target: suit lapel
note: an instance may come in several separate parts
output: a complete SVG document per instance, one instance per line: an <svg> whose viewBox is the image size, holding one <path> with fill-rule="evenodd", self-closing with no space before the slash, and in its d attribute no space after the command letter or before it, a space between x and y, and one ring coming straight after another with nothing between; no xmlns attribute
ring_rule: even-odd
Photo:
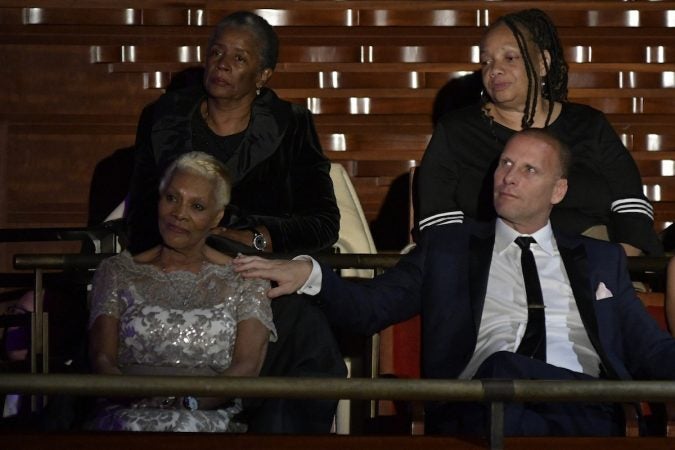
<svg viewBox="0 0 675 450"><path fill-rule="evenodd" d="M469 246L469 293L476 333L478 332L484 304L495 237L493 224L491 228L492 232L485 235L471 234Z"/></svg>
<svg viewBox="0 0 675 450"><path fill-rule="evenodd" d="M619 378L609 362L599 338L598 325L594 305L594 294L588 277L589 271L589 267L588 260L585 248L579 241L574 241L556 236L558 246L570 283L577 306L584 326L591 342L593 346L598 353L601 360L602 368L605 375L612 379L617 379Z"/></svg>

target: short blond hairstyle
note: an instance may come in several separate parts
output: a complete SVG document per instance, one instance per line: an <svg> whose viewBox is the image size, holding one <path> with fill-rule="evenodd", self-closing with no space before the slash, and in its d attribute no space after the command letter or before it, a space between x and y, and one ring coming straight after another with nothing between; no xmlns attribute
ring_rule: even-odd
<svg viewBox="0 0 675 450"><path fill-rule="evenodd" d="M165 171L159 183L159 192L163 193L173 176L178 171L186 171L203 177L213 185L217 203L224 209L230 201L232 184L232 180L228 170L218 159L211 155L200 151L193 151L179 156L178 158L171 163Z"/></svg>

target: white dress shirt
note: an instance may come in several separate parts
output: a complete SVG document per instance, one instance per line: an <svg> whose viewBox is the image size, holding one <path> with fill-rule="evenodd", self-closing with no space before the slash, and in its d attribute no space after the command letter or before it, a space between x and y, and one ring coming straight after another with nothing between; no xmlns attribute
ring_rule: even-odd
<svg viewBox="0 0 675 450"><path fill-rule="evenodd" d="M482 362L489 356L498 351L516 351L525 332L528 314L526 294L520 261L521 250L514 241L520 234L498 218L485 300L481 318L476 347L472 358L460 377L467 379L472 377ZM563 263L549 222L545 227L530 235L537 241L530 246L537 266L545 308L547 363L597 377L599 373L599 357L592 345L583 325Z"/></svg>

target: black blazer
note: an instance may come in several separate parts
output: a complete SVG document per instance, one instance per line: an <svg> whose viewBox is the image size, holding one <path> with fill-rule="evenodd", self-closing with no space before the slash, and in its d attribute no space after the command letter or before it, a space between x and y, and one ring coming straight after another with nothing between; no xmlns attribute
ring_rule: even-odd
<svg viewBox="0 0 675 450"><path fill-rule="evenodd" d="M323 154L310 112L305 108L279 99L271 89L263 89L252 105L251 120L241 143L232 156L224 162L233 178L232 198L221 225L239 229L262 224L270 230L275 252L315 252L329 247L337 241L340 217L330 176L330 162ZM136 138L134 171L131 183L128 221L130 230L130 249L136 253L160 243L157 225L158 182L163 171L177 156L194 150L209 151L193 145L192 118L206 95L201 85L167 93L145 109L140 119Z"/></svg>

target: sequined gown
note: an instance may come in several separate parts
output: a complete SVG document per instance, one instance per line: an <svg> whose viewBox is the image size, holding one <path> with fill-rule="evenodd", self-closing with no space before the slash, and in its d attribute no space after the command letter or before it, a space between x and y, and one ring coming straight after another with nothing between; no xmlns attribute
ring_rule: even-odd
<svg viewBox="0 0 675 450"><path fill-rule="evenodd" d="M181 271L165 273L152 265L135 263L127 251L102 262L94 275L91 297L89 326L100 315L110 315L119 319L118 363L123 373L182 375L217 375L229 367L232 358L238 322L250 318L256 318L270 330L270 341L277 339L270 304L265 294L269 286L268 282L259 280L245 280L236 274L230 265L205 264L197 274ZM225 432L244 432L246 426L230 419L241 411L241 402L236 400L222 409L189 411L182 409L137 408L106 402L100 405L90 426L102 430Z"/></svg>

